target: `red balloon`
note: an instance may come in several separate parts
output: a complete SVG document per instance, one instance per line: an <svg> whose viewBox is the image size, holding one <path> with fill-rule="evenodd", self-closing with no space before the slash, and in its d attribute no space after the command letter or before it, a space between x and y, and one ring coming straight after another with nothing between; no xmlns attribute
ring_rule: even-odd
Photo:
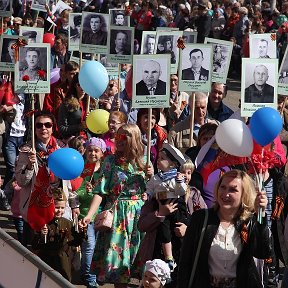
<svg viewBox="0 0 288 288"><path fill-rule="evenodd" d="M126 75L125 82L125 89L127 93L128 98L131 99L132 99L132 90L133 74L133 67L131 67L131 68Z"/></svg>
<svg viewBox="0 0 288 288"><path fill-rule="evenodd" d="M50 44L51 48L54 46L55 39L55 35L51 33L45 33L43 36L43 43L47 43Z"/></svg>

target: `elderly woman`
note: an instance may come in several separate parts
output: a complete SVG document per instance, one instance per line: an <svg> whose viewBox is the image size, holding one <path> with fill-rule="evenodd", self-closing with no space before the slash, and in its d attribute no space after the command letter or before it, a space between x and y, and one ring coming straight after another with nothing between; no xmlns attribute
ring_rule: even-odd
<svg viewBox="0 0 288 288"><path fill-rule="evenodd" d="M35 114L35 128L36 140L35 146L36 150L32 150L32 144L28 143L20 148L19 158L17 162L15 174L17 183L21 188L21 199L20 201L21 213L25 221L27 221L34 230L38 231L46 224L54 218L54 203L51 192L51 185L56 183L56 178L48 167L47 161L49 154L50 154L60 147L61 143L52 136L53 130L55 127L55 117L48 112L43 111Z"/></svg>
<svg viewBox="0 0 288 288"><path fill-rule="evenodd" d="M247 173L239 170L233 170L224 174L219 180L215 187L215 196L216 202L214 208L208 209L208 220L200 250L198 262L194 264L194 261L204 221L205 210L196 211L192 216L184 238L179 266L179 273L181 280L178 284L178 288L197 287L245 287L249 288L262 287L261 279L257 271L253 257L263 259L270 258L271 254L271 250L269 234L270 234L265 215L265 210L268 202L265 192L256 192L254 183ZM192 285L189 287L190 277L193 265L196 265L196 270L194 275L194 279L191 279ZM261 224L257 221L257 216L261 216L263 220ZM258 215L259 208L262 208L262 214Z"/></svg>
<svg viewBox="0 0 288 288"><path fill-rule="evenodd" d="M98 238L95 249L93 263L92 261L91 271L96 274L99 281L106 283L113 283L116 288L128 287L131 278L136 274L140 267L136 257L143 234L138 231L137 225L140 214L141 208L144 203L142 196L145 190L145 172L146 163L143 157L144 151L139 128L135 125L131 124L126 124L117 131L116 138L116 151L115 155L110 155L106 157L101 167L99 178L93 191L95 193L86 217L83 219L83 223L90 223L92 217L97 210L102 201L106 200L105 210L112 208L114 213L112 229L105 232L99 232ZM148 176L152 176L153 168L147 171Z"/></svg>

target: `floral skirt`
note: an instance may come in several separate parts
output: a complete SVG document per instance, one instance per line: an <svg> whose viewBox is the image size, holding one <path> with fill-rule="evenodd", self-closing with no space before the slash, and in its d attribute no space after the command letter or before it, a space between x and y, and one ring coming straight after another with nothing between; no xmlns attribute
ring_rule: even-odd
<svg viewBox="0 0 288 288"><path fill-rule="evenodd" d="M97 241L91 266L91 272L96 275L98 281L105 283L129 283L131 278L141 278L142 268L138 259L137 255L140 244L145 234L139 232L137 226L140 215L141 209L144 203L142 200L120 200L114 212L113 226L111 230L107 232L103 232L99 233Z"/></svg>

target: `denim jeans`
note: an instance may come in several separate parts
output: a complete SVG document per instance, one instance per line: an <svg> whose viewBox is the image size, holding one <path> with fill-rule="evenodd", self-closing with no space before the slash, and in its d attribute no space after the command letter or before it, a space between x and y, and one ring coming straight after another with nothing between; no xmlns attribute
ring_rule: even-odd
<svg viewBox="0 0 288 288"><path fill-rule="evenodd" d="M18 137L7 135L3 147L3 154L6 166L6 171L4 183L4 187L12 178L14 174L15 170L15 164L16 158L18 154L18 149L23 143L23 138L25 137Z"/></svg>
<svg viewBox="0 0 288 288"><path fill-rule="evenodd" d="M96 243L96 241L98 233L94 228L94 224L93 222L88 224L87 231L87 240L84 240L81 246L81 251L82 255L81 262L81 278L87 283L96 281L96 275L91 274L90 272L90 268Z"/></svg>
<svg viewBox="0 0 288 288"><path fill-rule="evenodd" d="M23 242L23 230L24 222L23 218L15 217L13 217L13 220L15 228L17 232L17 236L18 240L22 245Z"/></svg>

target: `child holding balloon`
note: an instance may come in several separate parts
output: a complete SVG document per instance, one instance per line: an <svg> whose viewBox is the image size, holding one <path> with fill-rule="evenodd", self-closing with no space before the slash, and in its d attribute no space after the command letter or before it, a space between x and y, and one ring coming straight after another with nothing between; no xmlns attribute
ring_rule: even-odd
<svg viewBox="0 0 288 288"><path fill-rule="evenodd" d="M79 218L83 219L87 214L94 194L92 193L95 183L99 176L100 164L106 150L106 146L105 141L99 138L93 137L85 142L85 150L86 162L84 170L82 174L83 181L81 187L76 191L79 199L80 205L80 213ZM87 226L87 239L82 243L81 248L82 255L81 264L81 277L85 284L89 287L97 287L96 275L90 273L90 268L91 264L97 237L97 231L95 231L92 220ZM99 209L104 205L104 200L103 202Z"/></svg>

